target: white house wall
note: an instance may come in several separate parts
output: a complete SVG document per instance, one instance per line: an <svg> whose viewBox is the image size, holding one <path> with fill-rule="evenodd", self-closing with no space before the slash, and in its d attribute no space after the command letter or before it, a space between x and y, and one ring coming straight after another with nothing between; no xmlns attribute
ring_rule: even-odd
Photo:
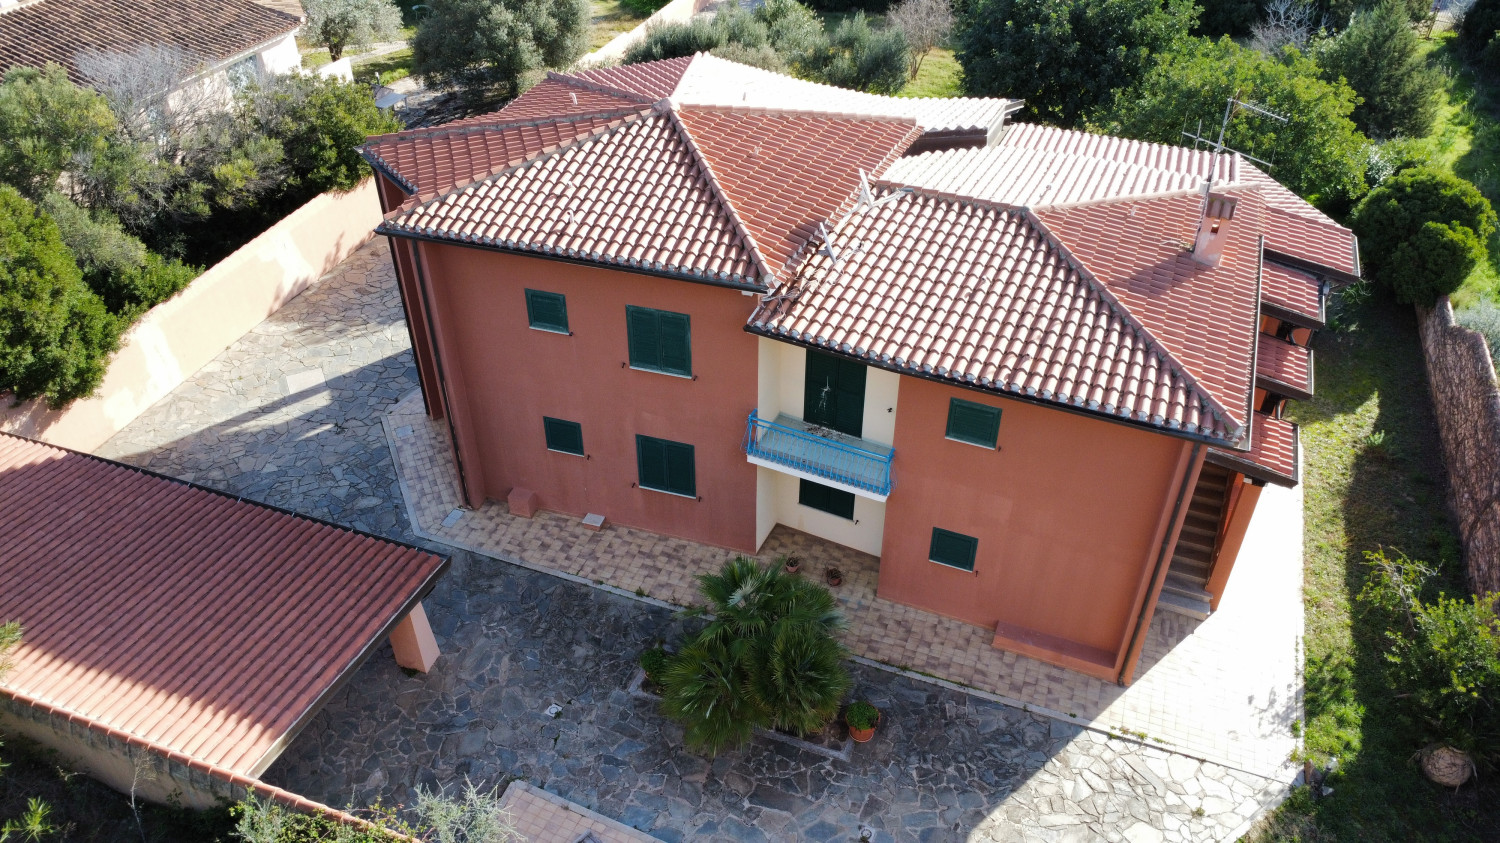
<svg viewBox="0 0 1500 843"><path fill-rule="evenodd" d="M286 74L301 67L301 56L295 40L295 31L272 43L260 51L257 55L258 69L262 79Z"/></svg>
<svg viewBox="0 0 1500 843"><path fill-rule="evenodd" d="M880 555L884 527L885 503L855 495L854 520L846 519L798 504L800 481L798 477L763 467L758 467L758 493L764 489L774 507L774 522L876 556ZM814 564L818 560L807 560Z"/></svg>

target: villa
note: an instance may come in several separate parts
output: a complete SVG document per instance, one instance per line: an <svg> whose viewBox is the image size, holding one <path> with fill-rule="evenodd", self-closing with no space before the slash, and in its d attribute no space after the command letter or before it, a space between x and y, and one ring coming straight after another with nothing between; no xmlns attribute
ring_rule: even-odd
<svg viewBox="0 0 1500 843"><path fill-rule="evenodd" d="M993 630L993 645L1124 685L1131 681L1147 627L1158 608L1205 617L1221 598L1263 485L1298 483L1298 429L1281 417L1286 400L1312 396L1311 334L1322 326L1328 290L1360 275L1355 237L1240 157L1011 122L1020 102L998 99L899 99L845 91L701 55L623 67L552 75L497 113L370 139L362 150L375 169L427 413L449 427L464 503L506 502L515 516L547 510L755 553L778 523L879 557L878 596Z"/></svg>

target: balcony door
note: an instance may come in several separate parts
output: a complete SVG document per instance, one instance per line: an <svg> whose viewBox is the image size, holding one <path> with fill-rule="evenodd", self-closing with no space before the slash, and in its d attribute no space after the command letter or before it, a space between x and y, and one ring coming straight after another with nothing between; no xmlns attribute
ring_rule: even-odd
<svg viewBox="0 0 1500 843"><path fill-rule="evenodd" d="M866 381L866 365L811 350L807 351L804 401L804 420L856 437L862 436Z"/></svg>

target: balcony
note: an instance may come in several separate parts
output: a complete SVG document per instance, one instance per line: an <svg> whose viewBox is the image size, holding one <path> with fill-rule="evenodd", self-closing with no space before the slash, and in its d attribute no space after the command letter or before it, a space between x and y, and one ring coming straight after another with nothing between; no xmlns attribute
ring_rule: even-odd
<svg viewBox="0 0 1500 843"><path fill-rule="evenodd" d="M892 448L830 430L781 413L773 422L759 418L753 410L748 419L743 447L749 462L879 501L885 501L892 487L891 468Z"/></svg>

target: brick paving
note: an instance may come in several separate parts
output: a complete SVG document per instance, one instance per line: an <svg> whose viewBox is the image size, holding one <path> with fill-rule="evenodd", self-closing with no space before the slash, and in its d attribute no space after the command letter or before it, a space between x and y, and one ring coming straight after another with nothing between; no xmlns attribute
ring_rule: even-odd
<svg viewBox="0 0 1500 843"><path fill-rule="evenodd" d="M267 780L335 805L408 801L414 786L502 785L515 777L662 839L855 840L863 825L875 840L1229 840L1286 791L1282 782L1163 749L1150 729L1146 743L1110 736L977 694L862 664L853 666L858 694L876 702L886 715L880 734L842 762L759 737L745 749L708 760L682 750L680 729L627 690L640 649L681 636L688 622L670 609L578 582L597 578L680 602L684 560L728 552L612 527L597 535L558 515L509 520L502 549L483 556L422 539L411 528L383 422L398 444L423 436L418 424L392 424L385 418L417 384L385 243L377 240L235 344L99 450L103 454L324 518L453 553L454 569L425 603L444 654L431 674L409 678L394 665L387 648L360 669L268 771ZM819 559L836 558L848 577L838 592L855 616L872 609L873 559L829 546ZM896 625L883 631L912 640L914 650L881 659L918 668L929 627ZM626 565L610 578L599 564L649 554L670 554L672 575ZM1243 569L1273 572L1275 542L1263 541L1235 576L1254 585ZM1255 666L1256 648L1239 646L1193 656ZM1226 607L1146 671L1152 678L1235 604ZM764 552L773 554L807 539L779 529ZM962 682L966 660L954 657L946 670ZM487 511L464 514L455 526L473 527ZM1223 728L1211 717L1194 720L1202 731ZM442 460L426 460L416 469L441 473ZM1172 670L1188 695L1191 671ZM564 708L556 719L543 712L554 701ZM1172 716L1194 717L1183 705Z"/></svg>

